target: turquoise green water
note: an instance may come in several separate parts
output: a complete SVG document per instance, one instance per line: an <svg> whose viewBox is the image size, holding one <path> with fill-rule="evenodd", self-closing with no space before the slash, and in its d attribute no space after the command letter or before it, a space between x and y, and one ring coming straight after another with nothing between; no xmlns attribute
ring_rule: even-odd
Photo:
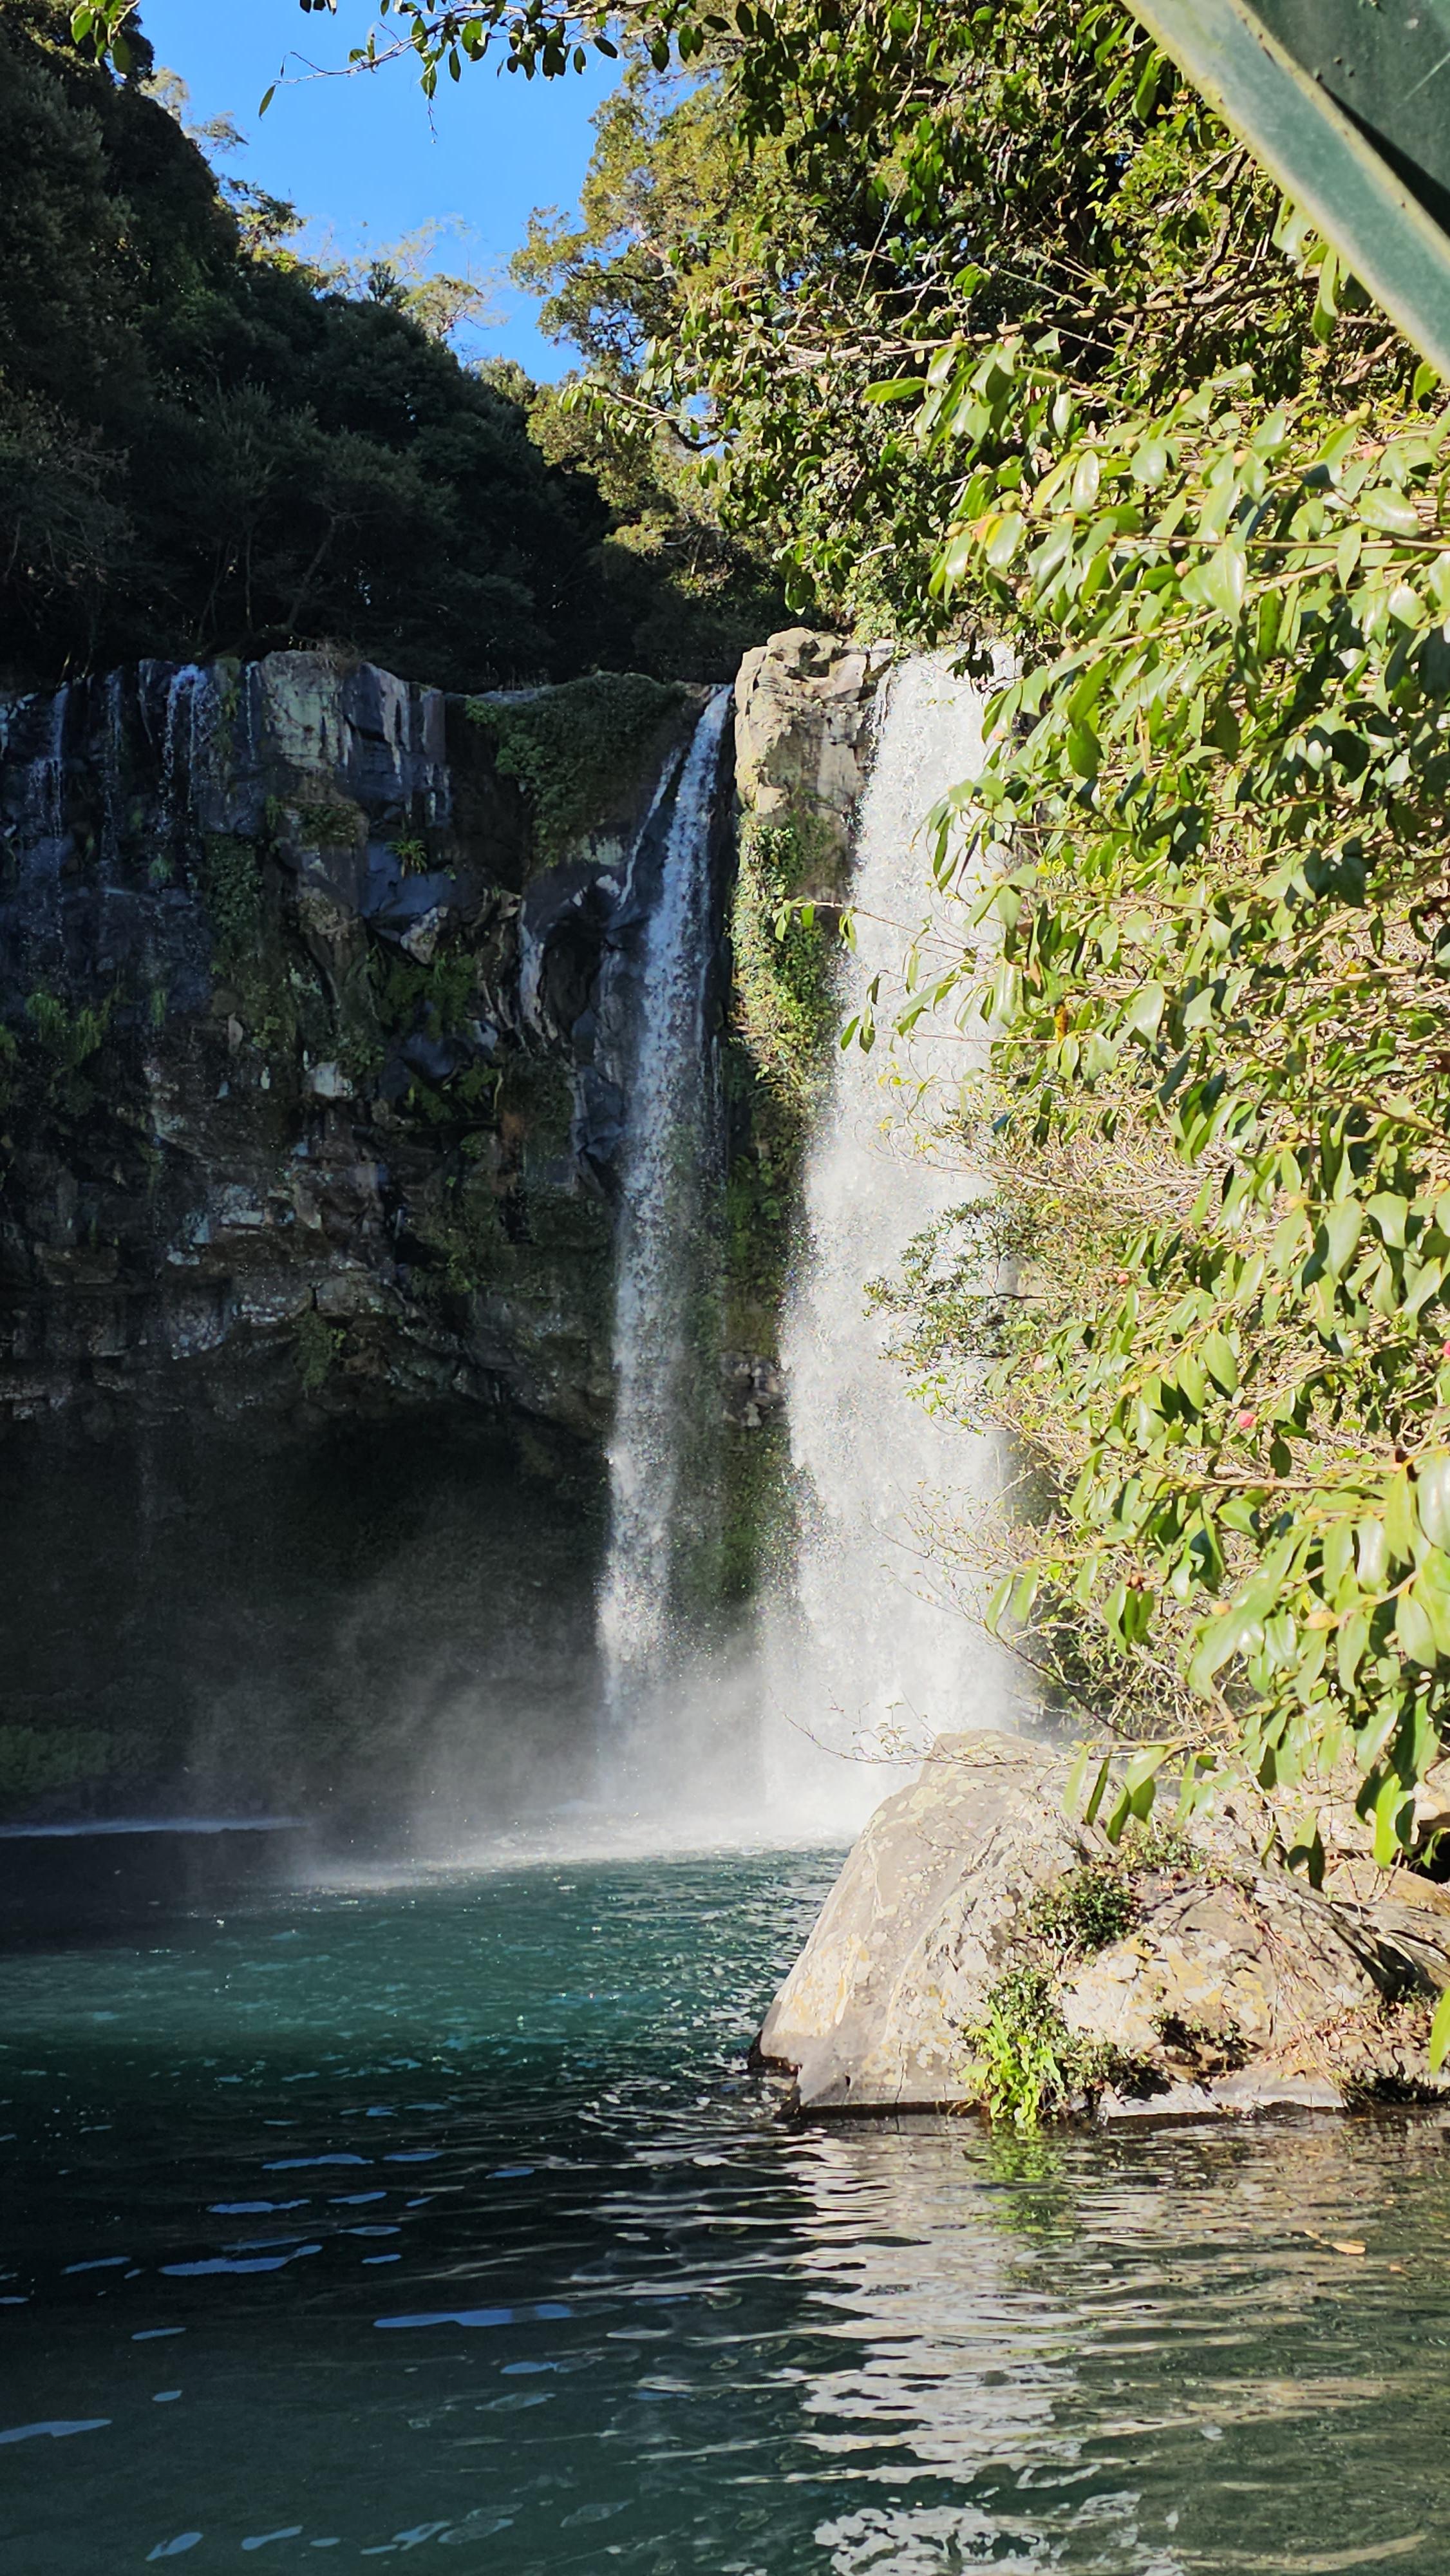
<svg viewBox="0 0 1450 2576"><path fill-rule="evenodd" d="M0 2564L7 2576L102 2576L175 2559L200 2570L350 2566L413 2554L441 2569L719 2576L1040 2569L1174 2576L1193 2570L1450 2570L1450 2178L1442 2129L1420 2122L1141 2133L1008 2149L965 2122L809 2131L781 2125L741 2049L832 1870L820 1856L755 1856L529 1872L275 1903L123 1945L1 1959Z"/></svg>

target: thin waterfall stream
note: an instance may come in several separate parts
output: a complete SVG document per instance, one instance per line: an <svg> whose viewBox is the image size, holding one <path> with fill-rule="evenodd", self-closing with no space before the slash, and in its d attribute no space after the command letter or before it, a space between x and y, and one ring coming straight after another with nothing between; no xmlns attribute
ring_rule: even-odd
<svg viewBox="0 0 1450 2576"><path fill-rule="evenodd" d="M708 980L716 936L711 898L711 829L731 690L721 687L704 708L680 775L666 832L659 890L644 940L637 1046L621 1163L614 1325L615 1421L609 1448L610 1530L598 1610L606 1737L617 1754L666 1680L684 1644L677 1602L691 1546L708 1540L709 1491L686 1489L691 1452L705 1428L694 1385L710 1375L712 1354L700 1352L702 1306L709 1294L710 1198L719 1160L718 1111L706 1024Z"/></svg>

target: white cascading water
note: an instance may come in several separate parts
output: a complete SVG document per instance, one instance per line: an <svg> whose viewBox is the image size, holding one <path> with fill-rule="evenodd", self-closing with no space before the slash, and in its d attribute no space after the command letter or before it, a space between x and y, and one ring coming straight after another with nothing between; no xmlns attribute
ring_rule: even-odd
<svg viewBox="0 0 1450 2576"><path fill-rule="evenodd" d="M839 1051L808 1157L805 1185L806 1240L783 1335L792 1453L801 1484L801 1529L791 1593L769 1621L762 1659L771 1804L779 1814L826 1826L859 1822L937 1733L1014 1722L1014 1692L1007 1658L982 1631L970 1580L954 1589L932 1537L979 1517L999 1489L1001 1467L993 1442L926 1408L891 1349L893 1318L867 1307L866 1283L897 1274L911 1238L980 1192L982 1181L938 1133L984 1047L941 1016L924 1018L907 1041L889 1042L912 941L921 931L927 968L968 935L962 901L934 894L926 816L949 791L981 771L983 696L936 655L900 665L885 682L870 776L860 811L851 889L858 945L845 959L839 999L849 1019L879 977L876 1047Z"/></svg>
<svg viewBox="0 0 1450 2576"><path fill-rule="evenodd" d="M603 1660L606 1742L625 1749L653 1694L667 1685L680 1640L674 1633L680 1531L690 1517L684 1479L699 1408L694 1399L702 1369L713 1379L713 1353L700 1356L701 1243L709 1231L717 1117L706 1022L709 971L716 933L710 879L711 815L732 692L723 687L707 702L683 766L667 828L660 885L645 935L637 1044L621 1160L614 1325L615 1418L609 1449L610 1528L598 1606L598 1632Z"/></svg>

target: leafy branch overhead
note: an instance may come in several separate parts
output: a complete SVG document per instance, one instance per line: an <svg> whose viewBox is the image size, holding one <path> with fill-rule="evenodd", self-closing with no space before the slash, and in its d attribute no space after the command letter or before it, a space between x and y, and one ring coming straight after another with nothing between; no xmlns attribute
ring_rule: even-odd
<svg viewBox="0 0 1450 2576"><path fill-rule="evenodd" d="M1249 1759L1266 1780L1290 1783L1352 1747L1384 1862L1411 1832L1413 1786L1438 1757L1450 1626L1450 1057L1444 1042L1450 896L1444 862L1450 565L1442 526L1446 421L1419 413L1433 380L1420 369L1405 405L1365 405L1345 422L1309 393L1266 409L1247 365L1154 411L1084 402L1051 346L939 353L919 416L922 435L969 465L936 578L1019 638L1020 674L993 708L998 745L979 794L997 870L974 910L1000 929L994 973L973 999L997 1023L1002 1135L1037 1145L1146 1118L1200 1183L1192 1202L1122 1243L1119 1291L1097 1308L1013 1333L1010 1366L1034 1343L1081 1448L1056 1538L1012 1597L1027 1617L1043 1584L1097 1611L1125 1650L1146 1638L1159 1604L1179 1612L1189 1684L1212 1699L1228 1680Z"/></svg>

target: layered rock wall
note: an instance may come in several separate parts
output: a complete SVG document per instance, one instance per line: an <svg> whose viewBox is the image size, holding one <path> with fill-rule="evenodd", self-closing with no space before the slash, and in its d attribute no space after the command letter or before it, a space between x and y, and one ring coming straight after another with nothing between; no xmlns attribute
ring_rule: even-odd
<svg viewBox="0 0 1450 2576"><path fill-rule="evenodd" d="M630 947L629 849L696 712L689 693L632 682L613 772L586 829L544 840L526 787L507 774L496 731L464 702L317 656L284 654L247 668L146 666L9 708L0 774L0 1060L5 1144L0 1194L0 1421L70 1414L97 1433L123 1410L287 1414L300 1403L352 1410L449 1397L594 1441L607 1415L608 1185L619 1123L624 1028L609 969Z"/></svg>
<svg viewBox="0 0 1450 2576"><path fill-rule="evenodd" d="M7 1595L0 1617L0 1811L304 1806L398 1825L421 1801L455 1827L473 1804L574 1787L591 1715L603 1445L611 1408L612 1203L639 962L675 776L701 693L628 678L468 703L330 656L291 654L201 670L151 663L4 708L0 766L0 1518L7 1532Z"/></svg>

